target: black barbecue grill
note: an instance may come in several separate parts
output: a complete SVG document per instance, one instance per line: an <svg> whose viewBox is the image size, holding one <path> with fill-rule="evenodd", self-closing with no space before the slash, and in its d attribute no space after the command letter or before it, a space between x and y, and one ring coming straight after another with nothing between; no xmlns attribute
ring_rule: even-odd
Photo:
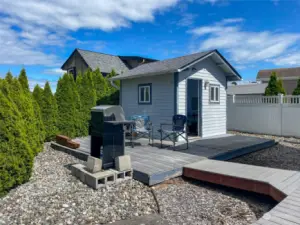
<svg viewBox="0 0 300 225"><path fill-rule="evenodd" d="M115 157L121 156L125 154L125 132L132 127L133 121L129 121L125 120L124 112L121 106L109 105L103 105L91 108L91 118L90 123L89 132L91 136L91 156L99 158L102 158L103 166L104 169L113 167ZM101 156L101 148L103 145L102 157Z"/></svg>

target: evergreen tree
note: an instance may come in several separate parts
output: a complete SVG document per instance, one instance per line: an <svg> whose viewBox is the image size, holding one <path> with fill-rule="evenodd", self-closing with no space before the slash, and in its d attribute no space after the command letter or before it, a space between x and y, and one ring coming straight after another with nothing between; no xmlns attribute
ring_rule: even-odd
<svg viewBox="0 0 300 225"><path fill-rule="evenodd" d="M283 82L282 79L278 79L277 83L278 89L278 93L280 93L284 95L286 95L286 94L285 90L283 86Z"/></svg>
<svg viewBox="0 0 300 225"><path fill-rule="evenodd" d="M113 69L111 73L105 78L107 83L108 83L108 93L105 100L106 104L118 105L119 103L119 89L116 88L112 86L109 79L117 75L114 69ZM120 81L118 80L113 82L116 84L115 85L119 87L120 87Z"/></svg>
<svg viewBox="0 0 300 225"><path fill-rule="evenodd" d="M273 71L270 77L270 81L269 79L268 85L265 90L265 95L268 96L273 96L278 95L279 91L276 73L274 72Z"/></svg>
<svg viewBox="0 0 300 225"><path fill-rule="evenodd" d="M297 82L297 86L294 90L292 94L295 95L300 95L300 77Z"/></svg>
<svg viewBox="0 0 300 225"><path fill-rule="evenodd" d="M106 79L104 78L99 69L98 67L93 73L94 89L95 87L96 95L96 101L98 106L99 104L103 98L105 98L108 94L108 83Z"/></svg>
<svg viewBox="0 0 300 225"><path fill-rule="evenodd" d="M78 93L80 97L80 104L81 102L80 109L80 114L81 122L80 133L79 131L80 136L84 136L88 135L88 122L90 119L90 109L96 105L96 93L93 81L92 75L93 75L91 71L89 70L83 75L79 75L76 80L77 87Z"/></svg>
<svg viewBox="0 0 300 225"><path fill-rule="evenodd" d="M28 80L25 69L23 68L21 71L19 76L18 79L24 91L29 91L27 92L31 91L29 89L29 85Z"/></svg>
<svg viewBox="0 0 300 225"><path fill-rule="evenodd" d="M9 71L6 75L5 80L10 84L11 84L13 80L13 76L11 72Z"/></svg>
<svg viewBox="0 0 300 225"><path fill-rule="evenodd" d="M51 88L48 81L47 81L45 85L44 90L42 94L42 99L40 109L41 107L41 111L43 122L43 123L46 129L45 140L48 141L53 140L55 136L58 132L57 127L57 104L55 98L52 93Z"/></svg>
<svg viewBox="0 0 300 225"><path fill-rule="evenodd" d="M79 122L80 121L79 117L80 101L79 97L74 80L72 76L66 73L59 79L55 96L58 108L58 114L57 127L60 133L67 136L71 137L75 137L78 133L77 129L80 127Z"/></svg>
<svg viewBox="0 0 300 225"><path fill-rule="evenodd" d="M5 92L8 98L16 105L25 124L25 133L28 138L28 142L33 150L33 153L36 154L42 150L43 132L42 134L40 128L42 121L36 117L33 98L29 92L23 90L21 85L17 78L11 78L10 74L8 74L5 79L8 85Z"/></svg>
<svg viewBox="0 0 300 225"><path fill-rule="evenodd" d="M33 91L33 94L32 94L35 100L36 100L40 107L41 107L41 106L43 99L43 89L37 84L36 84Z"/></svg>
<svg viewBox="0 0 300 225"><path fill-rule="evenodd" d="M33 152L30 146L27 142L26 131L25 132L26 124L21 115L17 107L11 99L2 92L3 89L9 89L7 82L1 82L0 99L0 166L0 196L4 195L8 190L14 187L27 181L30 177L32 169L33 163Z"/></svg>

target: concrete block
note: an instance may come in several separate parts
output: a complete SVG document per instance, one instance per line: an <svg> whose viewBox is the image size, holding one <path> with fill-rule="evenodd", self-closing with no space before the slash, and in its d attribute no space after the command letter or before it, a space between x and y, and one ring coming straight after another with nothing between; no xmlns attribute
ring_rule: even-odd
<svg viewBox="0 0 300 225"><path fill-rule="evenodd" d="M94 173L98 172L102 170L102 161L101 159L90 156L88 156L87 165L87 170L92 173Z"/></svg>
<svg viewBox="0 0 300 225"><path fill-rule="evenodd" d="M81 182L85 183L85 166L81 164L75 164L71 166L71 174L80 179L81 181Z"/></svg>
<svg viewBox="0 0 300 225"><path fill-rule="evenodd" d="M132 168L131 163L131 159L129 155L123 155L125 156L120 156L115 158L115 166L116 170L121 171L130 170Z"/></svg>
<svg viewBox="0 0 300 225"><path fill-rule="evenodd" d="M133 172L132 169L123 171L119 171L112 169L110 170L113 171L115 173L116 177L116 182L118 182L123 181L128 179L132 179Z"/></svg>
<svg viewBox="0 0 300 225"><path fill-rule="evenodd" d="M95 173L93 173L93 174L86 171L85 178L85 180L86 184L95 189L97 189L104 186L108 184L115 183L116 181L116 174L113 172L109 170L105 171L103 171Z"/></svg>

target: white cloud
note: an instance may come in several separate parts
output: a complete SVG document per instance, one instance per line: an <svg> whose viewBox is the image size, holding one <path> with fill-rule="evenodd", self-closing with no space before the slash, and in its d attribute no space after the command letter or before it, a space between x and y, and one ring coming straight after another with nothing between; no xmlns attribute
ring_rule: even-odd
<svg viewBox="0 0 300 225"><path fill-rule="evenodd" d="M279 66L300 66L300 53L290 53L292 54L288 54L275 58L271 59L270 61L276 65Z"/></svg>
<svg viewBox="0 0 300 225"><path fill-rule="evenodd" d="M34 87L37 85L38 85L42 88L44 88L45 84L48 81L46 80L39 80L29 79L29 82L28 80L30 90L33 91ZM50 86L53 93L56 91L57 81L51 81L51 82L49 81Z"/></svg>
<svg viewBox="0 0 300 225"><path fill-rule="evenodd" d="M182 27L189 26L193 25L194 21L197 17L199 15L195 14L189 13L184 13L182 16L182 17L177 23L178 26L184 26Z"/></svg>
<svg viewBox="0 0 300 225"><path fill-rule="evenodd" d="M44 71L44 74L55 75L59 75L60 76L64 74L65 72L65 71L59 68L50 68L52 69L48 69Z"/></svg>
<svg viewBox="0 0 300 225"><path fill-rule="evenodd" d="M80 0L51 0L47 1L33 0L19 1L1 0L0 9L1 14L0 27L0 64L18 64L34 65L38 64L47 65L53 65L61 63L55 55L47 54L43 51L44 47L52 46L56 46L60 47L65 45L67 41L77 41L68 35L70 31L76 31L82 28L93 29L97 29L107 31L130 26L132 22L150 22L154 20L155 13L160 12L169 8L176 4L180 0L119 0L99 1L87 0L83 2Z"/></svg>
<svg viewBox="0 0 300 225"><path fill-rule="evenodd" d="M231 19L227 19L209 26L202 26L189 31L197 37L200 44L193 46L193 50L221 49L228 53L231 59L236 63L241 65L253 62L266 61L274 61L273 59L287 54L291 48L297 46L300 40L300 33L294 33L274 32L266 31L254 32L243 30L240 22L244 21L241 18L235 18ZM287 66L289 64L286 60L281 60L282 63L285 62ZM294 56L291 60L295 58Z"/></svg>

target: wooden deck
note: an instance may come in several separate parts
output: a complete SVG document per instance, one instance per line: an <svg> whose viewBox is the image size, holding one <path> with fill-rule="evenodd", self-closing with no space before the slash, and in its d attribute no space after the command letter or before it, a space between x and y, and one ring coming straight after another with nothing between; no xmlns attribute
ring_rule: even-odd
<svg viewBox="0 0 300 225"><path fill-rule="evenodd" d="M151 186L162 182L171 178L181 176L183 167L188 164L204 160L208 158L221 160L233 158L238 156L244 154L274 145L276 143L272 140L263 139L252 137L229 135L210 139L196 140L190 143L189 149L183 151L185 144L176 146L176 151L173 151L172 148L160 148L158 143L156 142L153 147L149 145L147 140L141 139L134 148L126 146L125 153L131 155L132 166L134 171L133 178ZM80 148L76 150L69 149L56 143L52 143L52 145L55 149L67 152L85 160L90 153L90 140L89 136L84 138L78 138L74 140L80 143Z"/></svg>
<svg viewBox="0 0 300 225"><path fill-rule="evenodd" d="M222 185L268 195L272 197L280 203L256 222L253 224L258 225L300 225L300 172L263 167L249 165L236 163L211 160L207 159L202 161L186 165L183 170L183 176Z"/></svg>

